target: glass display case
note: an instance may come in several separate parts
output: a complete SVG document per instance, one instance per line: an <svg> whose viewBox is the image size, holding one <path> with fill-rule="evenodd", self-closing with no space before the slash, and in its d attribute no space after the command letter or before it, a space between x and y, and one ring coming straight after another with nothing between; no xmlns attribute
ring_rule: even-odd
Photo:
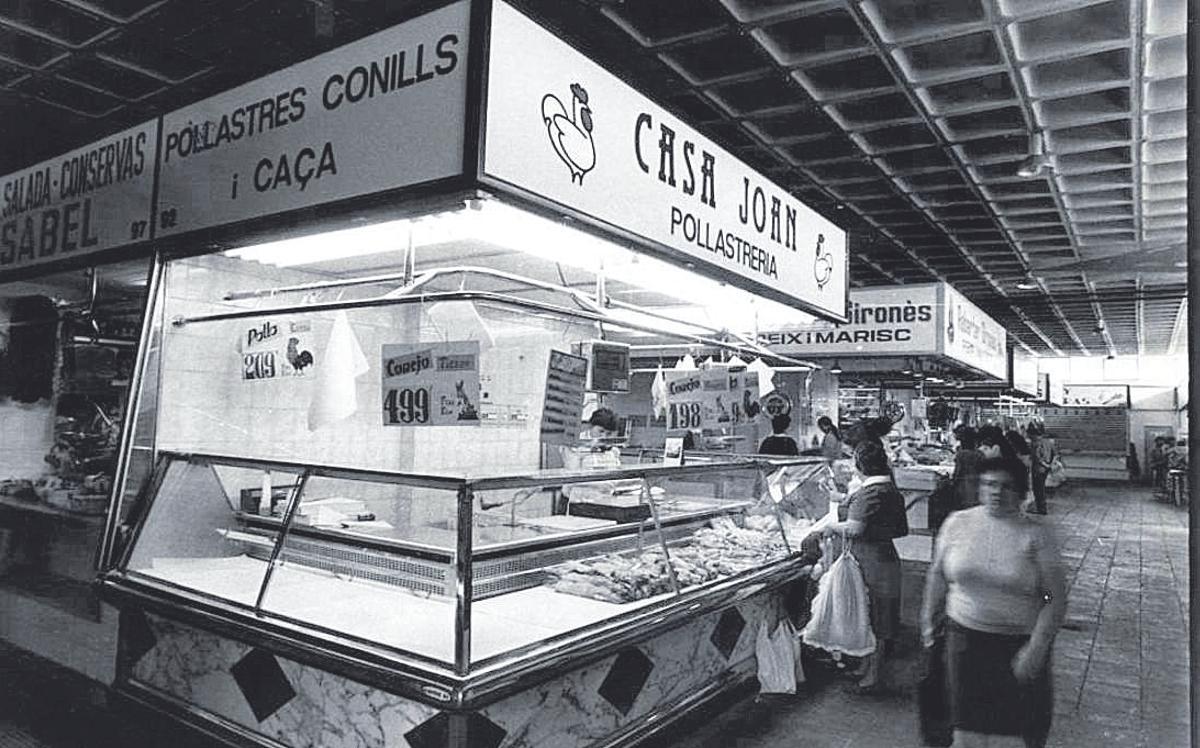
<svg viewBox="0 0 1200 748"><path fill-rule="evenodd" d="M808 524L827 512L829 472L823 461L809 458L699 457L679 466L638 462L647 455L625 454L621 467L462 475L376 471L164 451L136 513L136 529L119 565L105 581L113 589L207 603L225 623L328 637L391 654L387 668L402 673L404 664L455 677L459 688L468 687L464 678L496 664L547 657L593 641L598 633L702 609L707 593L796 575L795 554Z"/></svg>

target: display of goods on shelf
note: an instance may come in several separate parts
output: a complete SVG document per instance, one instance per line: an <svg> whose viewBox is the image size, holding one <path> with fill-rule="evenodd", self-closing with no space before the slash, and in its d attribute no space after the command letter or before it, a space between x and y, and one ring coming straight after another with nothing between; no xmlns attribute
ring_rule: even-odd
<svg viewBox="0 0 1200 748"><path fill-rule="evenodd" d="M940 429L945 429L950 427L957 421L960 410L948 401L939 398L930 402L927 407L927 420L931 428Z"/></svg>
<svg viewBox="0 0 1200 748"><path fill-rule="evenodd" d="M690 587L758 567L783 557L785 550L778 529L740 527L729 518L718 518L691 536L670 546L670 563L680 587ZM660 547L652 547L638 554L625 554L570 561L548 568L548 584L556 591L611 603L629 603L673 591L667 560Z"/></svg>

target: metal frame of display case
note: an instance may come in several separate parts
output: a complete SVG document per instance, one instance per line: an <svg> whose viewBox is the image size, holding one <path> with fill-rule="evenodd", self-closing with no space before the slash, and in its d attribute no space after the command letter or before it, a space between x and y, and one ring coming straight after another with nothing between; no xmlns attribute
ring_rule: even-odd
<svg viewBox="0 0 1200 748"><path fill-rule="evenodd" d="M192 623L336 672L445 708L478 708L548 676L602 657L629 642L672 627L693 616L721 608L796 578L802 569L790 547L786 558L687 589L676 589L670 598L472 663L470 656L472 624L475 492L639 478L646 487L661 479L708 475L731 468L755 469L760 481L769 470L800 466L813 468L801 479L812 480L826 465L820 458L782 458L759 456L733 456L717 461L679 466L645 465L596 470L547 470L534 473L473 476L356 469L227 456L163 452L142 502L152 502L169 465L178 460L298 474L254 607L132 572L126 568L151 512L147 503L116 567L101 578L102 594L115 606L132 605ZM456 498L456 543L453 553L455 612L454 665L260 609L272 570L292 526L306 481L314 477L359 480L455 491ZM542 545L569 545L595 536L597 532L584 530L537 542ZM624 525L624 534L633 534L652 521L663 544L660 520L655 517ZM409 549L405 541L378 539L378 543L400 554ZM330 534L330 541L346 543L356 540ZM524 541L506 544L508 552L517 552ZM781 522L779 532L787 539Z"/></svg>

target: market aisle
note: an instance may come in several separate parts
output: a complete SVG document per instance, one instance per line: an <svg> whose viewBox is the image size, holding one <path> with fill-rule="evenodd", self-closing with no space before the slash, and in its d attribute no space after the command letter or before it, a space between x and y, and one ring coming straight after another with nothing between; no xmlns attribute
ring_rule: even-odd
<svg viewBox="0 0 1200 748"><path fill-rule="evenodd" d="M1070 586L1068 618L1056 642L1054 667L1056 714L1049 745L1070 748L1105 746L1175 747L1189 745L1189 721L1187 515L1185 510L1153 500L1149 490L1140 487L1090 484L1065 487L1051 498L1050 511L1059 528ZM668 739L661 744L686 748L877 748L919 745L913 696L917 665L916 632L912 630L893 665L893 687L885 697L865 698L844 692L852 680L812 671L808 691L797 697L757 703L747 701L682 738Z"/></svg>

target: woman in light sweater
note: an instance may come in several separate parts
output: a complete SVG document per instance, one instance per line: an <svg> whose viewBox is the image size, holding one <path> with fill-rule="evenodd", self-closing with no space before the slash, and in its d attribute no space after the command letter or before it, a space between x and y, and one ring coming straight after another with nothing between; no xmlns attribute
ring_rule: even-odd
<svg viewBox="0 0 1200 748"><path fill-rule="evenodd" d="M952 514L942 527L928 573L922 616L922 637L926 646L933 646L944 624L947 682L956 748L989 745L987 736L1006 735L1023 739L1025 746L1044 747L1053 709L1050 666L1052 642L1067 610L1064 573L1052 527L1046 520L1020 512L1028 475L1019 462L998 458L984 460L979 467L979 506Z"/></svg>

